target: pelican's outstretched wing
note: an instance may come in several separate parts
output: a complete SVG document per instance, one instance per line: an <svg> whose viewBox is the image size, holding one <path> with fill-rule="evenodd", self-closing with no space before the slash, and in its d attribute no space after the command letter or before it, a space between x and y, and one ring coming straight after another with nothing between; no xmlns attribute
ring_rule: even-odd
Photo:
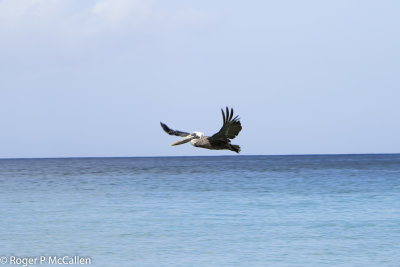
<svg viewBox="0 0 400 267"><path fill-rule="evenodd" d="M188 135L189 135L189 133L180 131L176 131L171 129L165 124L161 122L160 121L161 127L162 127L164 131L170 135L180 136L184 137Z"/></svg>
<svg viewBox="0 0 400 267"><path fill-rule="evenodd" d="M221 109L222 113L223 121L223 125L219 132L218 132L212 136L211 135L211 139L216 140L222 140L233 139L238 135L242 128L241 124L239 120L238 116L232 118L233 116L233 108L229 111L228 107L226 107L226 117L223 109Z"/></svg>

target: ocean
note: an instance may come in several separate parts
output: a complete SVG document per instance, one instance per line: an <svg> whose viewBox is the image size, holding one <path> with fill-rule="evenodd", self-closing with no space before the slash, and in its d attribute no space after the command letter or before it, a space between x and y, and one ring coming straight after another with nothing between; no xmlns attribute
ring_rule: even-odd
<svg viewBox="0 0 400 267"><path fill-rule="evenodd" d="M245 156L183 157L25 159L0 159L0 263L7 265L30 266L77 265L104 266L385 266L400 266L400 154L374 154L366 155Z"/></svg>

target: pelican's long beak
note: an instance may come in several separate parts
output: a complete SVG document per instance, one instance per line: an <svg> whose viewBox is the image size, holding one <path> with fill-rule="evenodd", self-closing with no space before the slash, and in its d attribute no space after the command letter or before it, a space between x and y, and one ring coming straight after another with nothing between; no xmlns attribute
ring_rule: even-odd
<svg viewBox="0 0 400 267"><path fill-rule="evenodd" d="M171 145L171 146L180 145L186 143L190 141L195 137L191 135L189 135L176 142L172 144Z"/></svg>

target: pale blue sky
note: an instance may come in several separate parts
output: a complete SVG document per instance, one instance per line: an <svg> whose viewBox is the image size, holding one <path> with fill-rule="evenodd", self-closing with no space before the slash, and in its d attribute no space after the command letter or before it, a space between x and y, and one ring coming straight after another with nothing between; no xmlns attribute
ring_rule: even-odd
<svg viewBox="0 0 400 267"><path fill-rule="evenodd" d="M134 156L223 155L233 155L232 151L209 151L186 145L169 147L177 138L165 134L159 126L161 120L172 128L191 132L196 130L211 134L219 130L222 121L220 107L232 106L242 119L243 130L233 143L241 145L243 154L384 153L400 153L400 1L368 1L223 1L69 0L0 0L0 126L0 158L13 157Z"/></svg>

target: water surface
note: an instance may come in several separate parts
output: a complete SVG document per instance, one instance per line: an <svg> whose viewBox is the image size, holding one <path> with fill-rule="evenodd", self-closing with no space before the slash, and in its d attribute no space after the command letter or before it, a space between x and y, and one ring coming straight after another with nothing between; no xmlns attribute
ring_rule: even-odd
<svg viewBox="0 0 400 267"><path fill-rule="evenodd" d="M91 257L93 266L385 266L400 266L400 154L389 155L269 156L121 158L25 159L0 159L0 212L0 253L6 256L37 257L41 255L61 255Z"/></svg>

